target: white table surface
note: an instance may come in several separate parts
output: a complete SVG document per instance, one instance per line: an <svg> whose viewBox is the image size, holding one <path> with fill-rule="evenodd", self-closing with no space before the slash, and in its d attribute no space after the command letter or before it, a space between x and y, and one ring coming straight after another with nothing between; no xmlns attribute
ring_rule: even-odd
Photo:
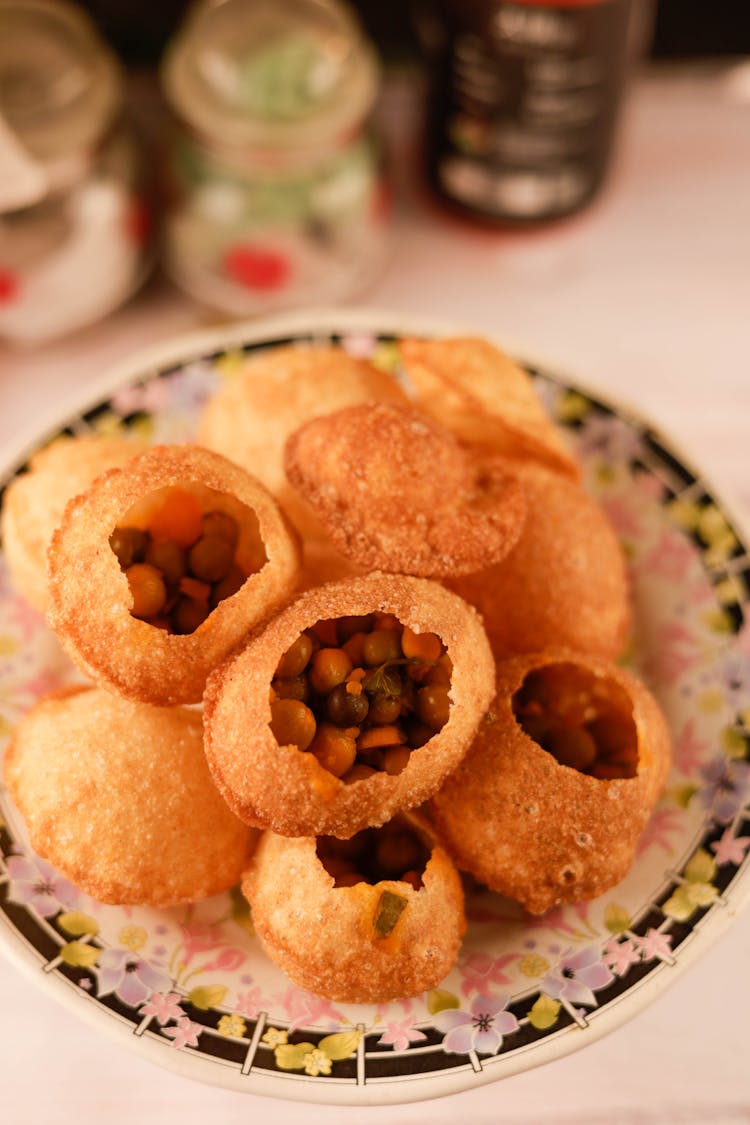
<svg viewBox="0 0 750 1125"><path fill-rule="evenodd" d="M585 214L555 228L533 233L486 233L441 215L415 187L409 124L411 100L392 90L389 117L401 122L393 139L398 184L394 250L389 266L365 299L369 305L402 313L444 317L509 340L612 396L628 401L665 429L706 473L718 491L750 510L750 162L750 64L644 76L632 89L616 161L606 192ZM750 915L748 911L672 988L627 1025L572 1056L490 1086L443 1099L384 1110L354 1110L283 1103L202 1086L146 1063L76 1020L0 958L0 1122L9 1124L154 1121L187 1125L209 1119L222 1122L337 1123L388 1119L394 1125L428 1121L605 1123L750 1122L750 1076L745 1019L750 1009ZM105 369L137 349L208 322L164 282L156 280L131 304L106 322L36 352L0 351L0 451L15 445L42 411L66 410Z"/></svg>

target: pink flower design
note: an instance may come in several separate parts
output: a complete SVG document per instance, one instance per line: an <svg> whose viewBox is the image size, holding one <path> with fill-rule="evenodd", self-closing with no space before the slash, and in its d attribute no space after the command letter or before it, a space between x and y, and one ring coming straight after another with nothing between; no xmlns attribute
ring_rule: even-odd
<svg viewBox="0 0 750 1125"><path fill-rule="evenodd" d="M598 1005L593 992L611 983L614 978L611 971L600 957L598 948L593 945L576 952L568 951L542 980L540 990L554 999L564 1000L571 1004Z"/></svg>
<svg viewBox="0 0 750 1125"><path fill-rule="evenodd" d="M653 846L658 845L665 853L670 854L675 850L670 840L670 834L680 831L682 824L682 814L680 810L666 807L656 810L649 819L645 829L638 841L636 848L636 855L640 856Z"/></svg>
<svg viewBox="0 0 750 1125"><path fill-rule="evenodd" d="M98 997L113 993L124 1003L132 1007L139 1007L150 998L153 992L165 993L171 983L170 977L161 969L142 958L138 958L130 949L109 948L104 950L100 956L97 970L98 980Z"/></svg>
<svg viewBox="0 0 750 1125"><path fill-rule="evenodd" d="M301 1027L320 1023L326 1019L334 1026L338 1027L343 1019L342 1013L333 1007L330 1001L301 989L292 986L279 998L290 1019L289 1028L290 1033Z"/></svg>
<svg viewBox="0 0 750 1125"><path fill-rule="evenodd" d="M661 932L657 929L651 928L644 937L637 939L637 943L644 961L650 960L656 958L664 958L669 959L671 956L671 935L667 933Z"/></svg>
<svg viewBox="0 0 750 1125"><path fill-rule="evenodd" d="M155 1018L162 1026L172 1019L177 1020L185 1015L180 1005L180 995L174 992L169 993L153 993L147 1003L142 1006L140 1010L143 1015Z"/></svg>
<svg viewBox="0 0 750 1125"><path fill-rule="evenodd" d="M343 348L351 355L357 358L367 359L371 357L375 349L376 343L376 337L369 333L362 333L356 334L352 333L342 337L341 342Z"/></svg>
<svg viewBox="0 0 750 1125"><path fill-rule="evenodd" d="M426 1039L426 1035L413 1026L410 1019L405 1019L401 1021L393 1021L386 1024L386 1028L377 1042L383 1045L392 1045L395 1051L402 1051L407 1049L412 1042L419 1042Z"/></svg>
<svg viewBox="0 0 750 1125"><path fill-rule="evenodd" d="M623 976L628 970L630 966L640 961L640 954L631 940L619 941L613 937L604 948L604 959L607 964L617 976Z"/></svg>
<svg viewBox="0 0 750 1125"><path fill-rule="evenodd" d="M214 960L208 962L202 966L202 971L210 971L231 972L235 971L241 967L247 959L247 954L237 948L227 947L222 950Z"/></svg>
<svg viewBox="0 0 750 1125"><path fill-rule="evenodd" d="M173 1040L172 1046L176 1048L182 1048L187 1046L194 1047L198 1047L198 1038L203 1029L201 1025L190 1020L186 1015L178 1020L176 1026L165 1027L162 1033Z"/></svg>
<svg viewBox="0 0 750 1125"><path fill-rule="evenodd" d="M238 993L236 1005L235 1005L237 1012L251 1019L256 1019L263 1006L263 1001L261 989L257 986L243 993Z"/></svg>
<svg viewBox="0 0 750 1125"><path fill-rule="evenodd" d="M223 943L223 939L221 929L218 925L199 922L180 923L183 951L183 964L186 968L197 954L217 950Z"/></svg>
<svg viewBox="0 0 750 1125"><path fill-rule="evenodd" d="M644 661L644 671L651 680L668 685L673 684L687 671L692 668L701 655L697 639L685 626L678 622L673 621L665 624L657 631L649 647L649 651Z"/></svg>
<svg viewBox="0 0 750 1125"><path fill-rule="evenodd" d="M112 404L117 413L123 416L139 411L150 413L158 413L167 406L168 398L168 389L160 379L153 379L142 385L136 385L120 389L112 398Z"/></svg>
<svg viewBox="0 0 750 1125"><path fill-rule="evenodd" d="M71 907L78 898L78 891L45 861L39 858L15 855L8 858L7 866L10 877L8 896L11 901L25 905L36 911L41 917L51 917L63 910Z"/></svg>
<svg viewBox="0 0 750 1125"><path fill-rule="evenodd" d="M701 762L706 756L710 748L708 743L697 736L697 720L692 716L682 727L676 736L674 750L675 764L684 774L693 774Z"/></svg>
<svg viewBox="0 0 750 1125"><path fill-rule="evenodd" d="M711 848L715 851L717 865L732 863L738 866L743 862L747 848L750 844L750 837L734 837L731 824L724 832L720 839L711 843Z"/></svg>
<svg viewBox="0 0 750 1125"><path fill-rule="evenodd" d="M657 542L643 561L642 566L649 574L660 577L670 582L682 582L691 566L695 561L695 549L684 535L671 529L663 529Z"/></svg>
<svg viewBox="0 0 750 1125"><path fill-rule="evenodd" d="M446 1053L466 1054L475 1051L485 1054L494 1054L498 1052L505 1036L517 1030L519 1021L505 1009L509 1000L509 995L497 997L479 995L473 999L467 1011L453 1009L440 1011L434 1018L434 1024L440 1030L446 1033L443 1042L443 1048Z"/></svg>
<svg viewBox="0 0 750 1125"><path fill-rule="evenodd" d="M634 506L633 498L627 495L619 495L603 498L602 505L610 522L620 538L636 540L642 538L644 522L642 505Z"/></svg>
<svg viewBox="0 0 750 1125"><path fill-rule="evenodd" d="M462 967L462 990L467 994L475 992L486 993L490 985L501 986L508 985L512 979L503 970L506 965L518 959L518 954L507 954L495 959L484 952L477 952L470 955Z"/></svg>

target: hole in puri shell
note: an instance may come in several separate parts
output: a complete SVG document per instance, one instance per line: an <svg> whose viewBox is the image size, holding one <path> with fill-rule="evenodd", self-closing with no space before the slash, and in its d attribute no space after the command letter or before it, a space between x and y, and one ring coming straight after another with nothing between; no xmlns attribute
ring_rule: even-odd
<svg viewBox="0 0 750 1125"><path fill-rule="evenodd" d="M322 620L300 634L279 660L271 685L271 731L279 745L291 745L313 754L323 768L349 785L382 772L397 776L407 766L411 752L424 745L443 727L449 718L452 665L444 644L435 633L415 633L391 614L375 612L364 615Z"/></svg>
<svg viewBox="0 0 750 1125"><path fill-rule="evenodd" d="M222 493L195 482L158 489L141 499L122 516L110 536L110 546L128 580L132 600L131 615L171 634L185 635L194 632L221 602L237 593L249 575L260 571L268 561L255 512L231 495Z"/></svg>
<svg viewBox="0 0 750 1125"><path fill-rule="evenodd" d="M324 836L317 839L316 848L318 858L326 870L334 879L336 887L348 887L360 883L376 884L384 880L394 880L407 883L416 890L421 889L424 871L431 854L431 848L417 831L402 818L397 817L382 827L365 829L347 840Z"/></svg>
<svg viewBox="0 0 750 1125"><path fill-rule="evenodd" d="M603 781L636 776L638 765L638 739L630 701L624 689L611 678L596 676L585 668L571 663L557 663L543 666L528 673L512 700L514 715L525 733L556 758L560 764Z"/></svg>

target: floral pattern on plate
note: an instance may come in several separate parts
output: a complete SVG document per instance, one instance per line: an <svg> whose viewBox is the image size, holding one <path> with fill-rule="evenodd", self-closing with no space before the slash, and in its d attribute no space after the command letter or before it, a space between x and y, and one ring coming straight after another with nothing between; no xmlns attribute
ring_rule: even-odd
<svg viewBox="0 0 750 1125"><path fill-rule="evenodd" d="M445 1092L436 1079L451 1076L455 1089L546 1060L540 1048L555 1038L557 1054L584 1044L569 1037L579 1028L593 1029L612 1005L678 968L700 929L747 894L750 838L750 630L746 613L750 564L740 534L704 485L646 426L544 372L531 369L546 406L567 431L583 466L586 484L603 504L623 543L629 561L637 625L629 661L646 679L664 707L674 738L674 771L639 844L636 862L624 881L596 901L557 907L541 917L528 917L519 906L477 886L467 896L469 928L457 965L439 988L417 998L381 1005L335 1004L294 987L265 957L253 934L249 909L237 890L193 906L161 910L101 905L77 890L28 849L21 822L0 786L0 939L20 958L77 989L76 1001L97 1008L164 1062L163 1048L202 1060L196 1076L239 1088L313 1100L361 1102L404 1100ZM150 373L68 424L70 433L134 431L152 442L189 440L200 408L222 381L233 377L250 350L290 340L262 340ZM13 591L0 558L0 735L6 737L21 714L46 692L76 676L40 618ZM397 337L358 331L330 337L400 378Z"/></svg>

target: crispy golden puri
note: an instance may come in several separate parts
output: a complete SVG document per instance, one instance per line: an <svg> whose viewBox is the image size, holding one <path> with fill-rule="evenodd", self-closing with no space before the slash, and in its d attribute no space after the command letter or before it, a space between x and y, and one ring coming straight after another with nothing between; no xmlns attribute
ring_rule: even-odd
<svg viewBox="0 0 750 1125"><path fill-rule="evenodd" d="M253 627L270 614L294 587L300 563L297 540L270 494L246 472L218 454L193 446L156 446L122 469L106 473L68 506L50 547L50 623L77 666L101 685L134 699L159 705L198 702L208 674ZM128 579L110 545L110 536L128 512L165 488L188 491L204 509L227 511L239 528L238 557L248 556L243 569L248 576L237 592L221 601L193 631L179 635L133 616L134 599Z"/></svg>
<svg viewBox="0 0 750 1125"><path fill-rule="evenodd" d="M399 810L415 806L434 793L448 773L455 768L476 731L493 694L494 666L479 616L465 602L434 582L408 577L378 574L329 584L303 594L252 636L248 644L210 676L205 696L206 753L214 780L230 807L248 823L290 836L333 835L345 838L370 825L381 825ZM446 722L420 746L412 749L399 772L374 771L359 780L344 781L322 765L314 754L291 743L279 745L271 729L272 711L270 689L281 660L302 633L320 623L375 612L391 615L415 633L436 633L453 665L445 703L451 704Z"/></svg>
<svg viewBox="0 0 750 1125"><path fill-rule="evenodd" d="M285 466L290 481L309 502L339 552L363 567L426 577L466 574L502 559L515 544L521 531L525 509L522 488L501 463L484 466L464 451L455 436L414 407L379 403L351 406L306 423L290 437L286 447Z"/></svg>
<svg viewBox="0 0 750 1125"><path fill-rule="evenodd" d="M525 491L527 514L518 543L500 563L475 573L447 580L449 585L481 612L496 658L559 644L607 658L616 658L625 646L631 624L630 590L622 549L602 509L581 487L564 477L532 463L515 462L512 467Z"/></svg>
<svg viewBox="0 0 750 1125"><path fill-rule="evenodd" d="M96 477L108 469L119 467L147 448L144 443L132 439L88 436L58 438L33 456L27 472L14 478L4 493L1 525L3 548L14 586L38 612L45 614L47 607L47 549L53 534L61 520L68 501L85 490Z"/></svg>
<svg viewBox="0 0 750 1125"><path fill-rule="evenodd" d="M406 402L406 396L393 379L364 360L355 358L336 346L309 345L272 348L248 360L243 368L231 376L207 405L199 422L197 441L230 458L260 480L277 499L300 533L308 537L319 535L319 528L311 511L286 479L283 463L284 446L288 436L307 420L352 404L374 401Z"/></svg>
<svg viewBox="0 0 750 1125"><path fill-rule="evenodd" d="M238 881L255 835L229 811L213 785L203 755L201 716L187 708L156 708L128 701L96 688L72 688L45 698L23 718L12 736L4 767L5 782L27 825L32 847L79 887L100 902L162 906L197 900L224 891Z"/></svg>
<svg viewBox="0 0 750 1125"><path fill-rule="evenodd" d="M559 903L594 898L622 879L632 863L637 842L666 779L670 761L670 741L666 723L654 698L635 676L609 662L560 649L513 658L498 665L495 701L469 752L430 804L440 838L458 866L494 890L520 901L531 913L540 914Z"/></svg>
<svg viewBox="0 0 750 1125"><path fill-rule="evenodd" d="M397 831L418 834L425 847L425 863L421 872L377 872L340 879L341 857L322 840L306 837L291 839L268 832L263 835L241 886L252 907L255 928L266 952L296 984L315 993L342 1002L382 1002L416 995L438 985L454 964L465 927L461 882L452 864L425 821L406 815ZM349 840L361 867L367 866L368 857L361 854L368 845L376 854L385 835L385 848L389 847L388 826ZM412 850L408 838L400 841L401 852Z"/></svg>
<svg viewBox="0 0 750 1125"><path fill-rule="evenodd" d="M458 337L432 340L406 339L401 341L400 352L408 378L416 393L418 405L453 432L468 445L483 449L487 453L514 458L535 460L574 479L579 478L579 469L557 429L545 413L528 373L489 341L480 338Z"/></svg>

